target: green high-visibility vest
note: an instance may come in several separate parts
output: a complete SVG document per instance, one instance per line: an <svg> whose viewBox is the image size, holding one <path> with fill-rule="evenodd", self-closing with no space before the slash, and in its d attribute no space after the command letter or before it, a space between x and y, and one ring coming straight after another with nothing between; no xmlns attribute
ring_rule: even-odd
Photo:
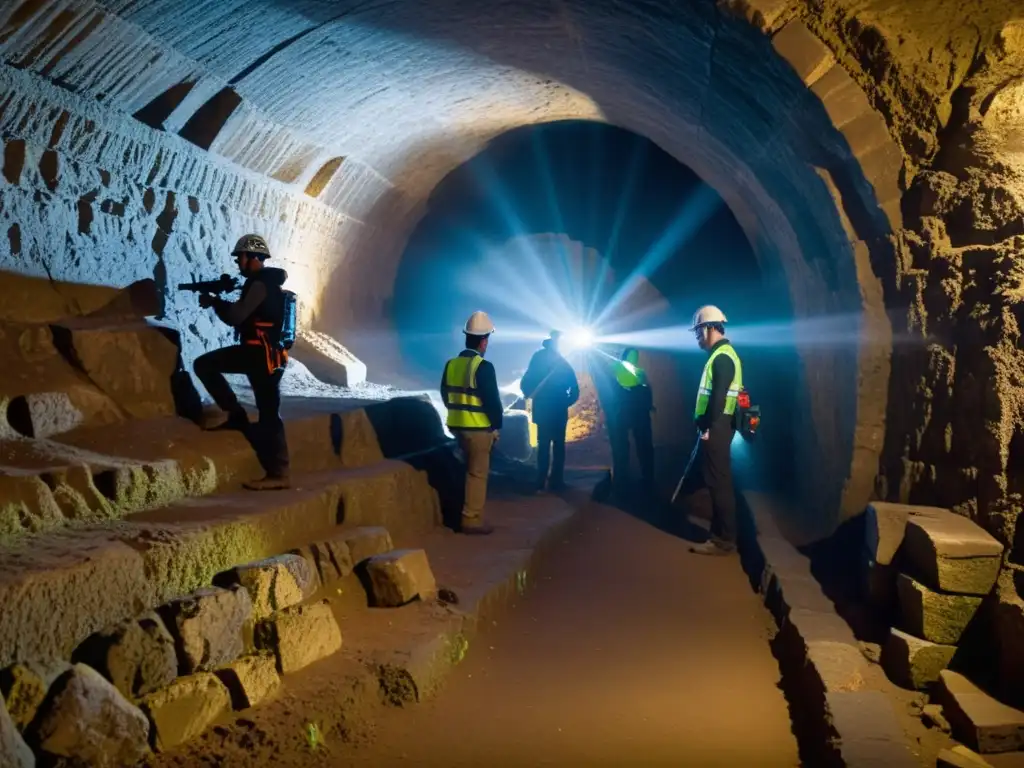
<svg viewBox="0 0 1024 768"><path fill-rule="evenodd" d="M695 417L703 416L707 411L712 390L713 378L712 368L715 358L724 353L733 361L735 368L733 379L728 390L725 402L724 413L730 415L735 413L739 393L742 387L742 368L740 360L734 348L729 344L725 344L715 349L709 357L703 370L697 397L695 411Z"/></svg>
<svg viewBox="0 0 1024 768"><path fill-rule="evenodd" d="M627 356L627 359L616 362L615 369L616 380L621 387L628 390L639 386L645 383L645 374L643 369L637 364L639 356L634 353Z"/></svg>
<svg viewBox="0 0 1024 768"><path fill-rule="evenodd" d="M444 377L445 383L445 405L447 409L446 425L452 429L477 430L491 429L491 422L484 410L483 401L477 388L476 373L484 359L478 353L471 356L459 356L447 361Z"/></svg>

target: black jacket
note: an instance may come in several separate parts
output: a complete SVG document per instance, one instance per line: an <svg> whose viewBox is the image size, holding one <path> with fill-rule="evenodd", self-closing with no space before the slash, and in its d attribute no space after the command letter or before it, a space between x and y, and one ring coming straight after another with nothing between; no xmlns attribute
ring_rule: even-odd
<svg viewBox="0 0 1024 768"><path fill-rule="evenodd" d="M489 418L492 430L500 430L502 426L504 409L501 400L494 367L488 360L482 360L476 372L476 384L486 414ZM442 373L440 389L443 402L447 402L447 364ZM463 357L470 357L478 354L475 350L466 349L458 356Z"/></svg>
<svg viewBox="0 0 1024 768"><path fill-rule="evenodd" d="M569 408L579 400L579 386L575 372L563 356L551 347L550 340L546 340L542 348L533 355L527 370L520 382L520 387L524 396L533 399L532 421L538 424L567 424Z"/></svg>
<svg viewBox="0 0 1024 768"><path fill-rule="evenodd" d="M288 276L284 269L265 267L245 280L238 302L230 302L219 298L213 305L214 310L219 318L226 324L237 329L240 337L244 340L255 338L255 322L281 323L283 307L281 297L281 289Z"/></svg>

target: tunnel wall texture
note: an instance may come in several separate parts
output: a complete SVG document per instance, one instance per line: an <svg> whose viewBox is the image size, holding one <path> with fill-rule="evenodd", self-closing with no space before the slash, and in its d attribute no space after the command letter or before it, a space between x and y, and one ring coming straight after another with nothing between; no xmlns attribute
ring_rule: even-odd
<svg viewBox="0 0 1024 768"><path fill-rule="evenodd" d="M604 119L647 136L692 168L721 193L746 231L766 271L785 276L797 316L848 313L865 328L864 343L843 349L808 348L802 353L805 406L795 417L803 493L813 524L828 530L838 514L862 508L874 484L882 438L888 361L881 300L869 259L874 241L899 225L898 155L882 120L835 57L799 20L769 25L763 13L696 0L689 3L549 2L473 4L443 2L378 7L337 4L199 2L182 15L175 4L106 0L30 0L0 10L5 157L3 222L9 236L0 242L0 267L62 280L124 284L145 275L164 287L226 269L230 242L244 231L262 230L305 298L305 319L373 360L370 376L387 374L389 298L403 242L423 211L423 201L444 174L481 149L489 138L518 125L570 118ZM165 289L165 316L183 328L187 361L225 336L187 297Z"/></svg>
<svg viewBox="0 0 1024 768"><path fill-rule="evenodd" d="M245 230L263 231L307 300L303 319L355 346L369 344L386 360L390 289L406 236L423 212L425 197L442 176L510 127L559 119L601 118L649 137L713 184L737 215L772 281L784 275L797 318L842 312L861 330L859 342L840 350L801 345L804 406L795 418L805 505L824 529L861 508L870 495L944 504L979 520L1013 548L999 594L998 625L1003 638L1024 633L1024 615L1012 580L1021 554L1016 523L1024 492L1024 384L1021 380L1019 251L1024 242L1024 85L1024 31L1010 3L977 3L822 0L633 1L364 3L207 0L190 4L128 0L25 0L0 6L0 124L5 148L0 194L0 268L57 280L124 285L145 276L164 286L225 268L229 243ZM185 330L186 360L224 337L188 299L164 290L164 314ZM1007 678L1024 683L1024 668L1006 668Z"/></svg>

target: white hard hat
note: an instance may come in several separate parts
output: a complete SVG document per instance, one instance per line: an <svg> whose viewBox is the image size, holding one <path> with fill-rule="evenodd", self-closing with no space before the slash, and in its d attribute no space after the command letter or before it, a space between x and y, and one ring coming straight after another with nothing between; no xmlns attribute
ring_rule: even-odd
<svg viewBox="0 0 1024 768"><path fill-rule="evenodd" d="M466 334L477 336L487 336L494 332L495 328L488 315L482 311L475 311L469 318L466 323L464 330Z"/></svg>
<svg viewBox="0 0 1024 768"><path fill-rule="evenodd" d="M699 308L694 315L691 330L695 330L707 324L725 324L727 319L723 312L718 308L712 305L706 305Z"/></svg>
<svg viewBox="0 0 1024 768"><path fill-rule="evenodd" d="M232 251L233 256L243 253L252 254L264 259L270 258L270 251L265 239L259 235L253 234L247 234L240 237Z"/></svg>

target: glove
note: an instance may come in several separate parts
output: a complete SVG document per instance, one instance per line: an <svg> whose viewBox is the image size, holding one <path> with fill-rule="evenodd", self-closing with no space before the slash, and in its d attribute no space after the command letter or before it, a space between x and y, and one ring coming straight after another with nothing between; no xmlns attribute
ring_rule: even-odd
<svg viewBox="0 0 1024 768"><path fill-rule="evenodd" d="M216 297L209 294L200 294L198 301L201 308L209 308L213 307L217 300Z"/></svg>

